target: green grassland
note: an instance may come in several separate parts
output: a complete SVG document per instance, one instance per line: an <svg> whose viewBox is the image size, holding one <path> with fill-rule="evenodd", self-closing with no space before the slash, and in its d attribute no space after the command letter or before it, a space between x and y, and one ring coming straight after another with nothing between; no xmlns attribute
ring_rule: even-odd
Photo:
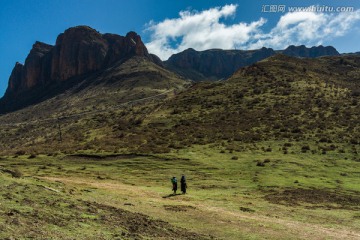
<svg viewBox="0 0 360 240"><path fill-rule="evenodd" d="M123 155L86 153L52 156L40 155L30 159L28 155L11 158L2 158L1 165L2 192L0 210L3 214L1 237L9 237L20 238L25 236L38 238L71 239L112 239L118 237L127 239L140 238L149 239L177 237L181 239L189 239L196 234L195 239L205 238L230 239L357 239L360 235L360 217L358 213L360 204L359 171L360 163L349 159L348 154L331 154L291 153L284 155L281 149L270 152L262 151L260 142L258 150L235 152L222 151L222 147L216 147L208 145L188 148L165 154L145 155ZM155 234L153 230L143 232L134 230L134 226L142 228L144 222L131 222L129 215L139 213L150 216L148 221L164 221L168 224ZM171 195L170 177L182 174L187 176L189 188L186 195ZM126 211L127 219L114 221L117 217L114 211ZM175 235L167 234L169 228L173 230ZM266 146L276 143L262 143ZM264 166L259 166L258 162L263 162ZM290 147L290 151L298 149Z"/></svg>
<svg viewBox="0 0 360 240"><path fill-rule="evenodd" d="M4 216L0 223L0 238L73 239L337 239L360 239L360 159L359 56L325 57L312 60L291 58L279 55L239 70L228 80L217 82L201 82L184 89L184 84L178 83L179 87L167 87L166 81L160 81L163 85L149 92L140 84L134 97L124 95L112 87L107 95L105 84L100 83L78 93L66 94L19 111L1 116L0 143L1 199L0 210ZM189 189L186 195L171 195L170 177L187 175ZM157 66L145 83L156 77ZM142 77L136 76L135 83Z"/></svg>

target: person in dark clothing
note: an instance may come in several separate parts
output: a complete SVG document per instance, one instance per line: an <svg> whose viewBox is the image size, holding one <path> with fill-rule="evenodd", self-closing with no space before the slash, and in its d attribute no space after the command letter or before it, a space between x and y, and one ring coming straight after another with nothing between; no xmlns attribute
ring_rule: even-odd
<svg viewBox="0 0 360 240"><path fill-rule="evenodd" d="M173 186L172 190L174 191L174 195L176 195L177 187L177 181L176 177L173 177L171 180Z"/></svg>
<svg viewBox="0 0 360 240"><path fill-rule="evenodd" d="M186 177L183 175L182 174L181 181L181 190L183 194L186 194L187 185L186 181Z"/></svg>

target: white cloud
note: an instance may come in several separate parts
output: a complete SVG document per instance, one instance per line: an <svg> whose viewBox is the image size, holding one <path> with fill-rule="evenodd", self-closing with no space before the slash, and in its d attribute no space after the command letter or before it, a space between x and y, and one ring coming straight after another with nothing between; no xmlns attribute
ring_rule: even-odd
<svg viewBox="0 0 360 240"><path fill-rule="evenodd" d="M353 12L346 12L335 14L330 14L311 12L290 12L282 16L276 25L269 33L260 35L257 39L254 39L253 43L247 45L249 48L270 47L278 49L285 48L289 45L297 45L301 44L308 45L316 45L321 44L325 41L333 39L333 38L343 36L348 33L355 23L360 20L360 10Z"/></svg>
<svg viewBox="0 0 360 240"><path fill-rule="evenodd" d="M220 19L235 16L237 5L226 5L221 8L213 8L200 12L194 12L186 11L180 12L180 17L175 19L167 19L159 23L150 22L147 30L152 32L151 37L151 42L146 44L148 50L163 59L167 59L171 54L190 48L194 48L198 50L203 50L211 48L217 48L230 49L237 45L239 45L250 40L252 34L256 33L257 29L266 22L263 18L249 24L245 23L241 23L233 24L228 26L220 22ZM180 39L179 43L174 46L170 42L175 42Z"/></svg>
<svg viewBox="0 0 360 240"><path fill-rule="evenodd" d="M347 34L356 21L360 21L360 10L335 14L330 14L311 12L290 12L283 15L272 29L266 33L261 29L268 20L262 18L249 23L242 22L231 24L224 24L222 20L230 17L234 17L238 6L232 4L197 12L183 11L179 13L179 18L167 19L159 23L149 22L147 29L151 34L151 41L146 44L148 50L163 59L167 59L170 55L184 50L188 48L193 48L197 50L202 50L214 48L229 49L237 48L248 49L260 48L264 46L279 49L285 48L289 45L297 45L302 44L309 45L320 44L324 41Z"/></svg>

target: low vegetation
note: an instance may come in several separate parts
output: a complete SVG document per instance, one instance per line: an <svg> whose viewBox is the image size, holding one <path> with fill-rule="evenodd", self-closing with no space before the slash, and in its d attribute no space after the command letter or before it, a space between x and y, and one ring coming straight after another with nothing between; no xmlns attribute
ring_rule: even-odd
<svg viewBox="0 0 360 240"><path fill-rule="evenodd" d="M0 162L2 189L0 210L5 217L0 224L0 238L26 236L37 238L87 239L95 236L99 239L271 239L356 239L360 237L360 221L359 210L360 200L359 163L360 140L359 76L360 58L355 56L325 57L312 60L275 56L239 71L226 81L197 83L184 90L171 88L148 92L137 87L134 98L114 92L92 100L85 94L68 96L67 100L53 99L20 111L1 116L0 147L3 156ZM170 177L187 174L189 188L187 195L171 195ZM61 116L57 110L63 111Z"/></svg>
<svg viewBox="0 0 360 240"><path fill-rule="evenodd" d="M360 236L360 220L358 213L360 204L358 162L348 159L351 154L331 152L327 155L307 153L302 154L292 153L295 147L289 147L289 153L284 155L280 146L270 142L263 145L271 145L275 151L268 152L261 150L263 144L256 144L257 150L251 150L220 153L222 146L198 145L164 154L139 155L104 153L60 154L56 156L38 155L30 160L27 155L2 159L0 176L2 181L0 210L3 214L0 237L20 238L24 236L39 238L68 239L86 239L95 237L99 239L233 239L290 239L309 239L309 232L313 239L323 238L332 239L355 239ZM172 196L170 177L186 174L188 183L188 194ZM20 178L13 177L11 173L15 168L23 174ZM259 162L264 163L262 167L257 166ZM235 162L233 156L238 158Z"/></svg>

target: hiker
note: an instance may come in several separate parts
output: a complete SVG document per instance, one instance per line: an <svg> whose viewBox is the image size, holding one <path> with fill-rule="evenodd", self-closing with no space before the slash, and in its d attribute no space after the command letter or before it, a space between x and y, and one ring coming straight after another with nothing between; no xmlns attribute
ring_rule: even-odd
<svg viewBox="0 0 360 240"><path fill-rule="evenodd" d="M172 191L173 190L174 191L174 195L176 195L177 187L177 181L176 177L173 177L171 180L171 181L173 185Z"/></svg>
<svg viewBox="0 0 360 240"><path fill-rule="evenodd" d="M181 180L181 190L183 194L186 194L186 187L187 189L186 179L185 175L182 175Z"/></svg>

